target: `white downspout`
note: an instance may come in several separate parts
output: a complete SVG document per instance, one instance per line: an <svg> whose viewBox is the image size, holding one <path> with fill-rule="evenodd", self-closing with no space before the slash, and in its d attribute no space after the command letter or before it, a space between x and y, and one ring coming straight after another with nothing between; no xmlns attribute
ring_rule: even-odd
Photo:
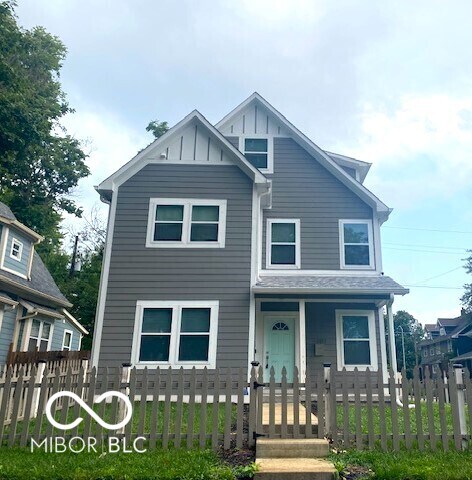
<svg viewBox="0 0 472 480"><path fill-rule="evenodd" d="M394 326L392 306L394 299L394 295L390 294L390 299L387 303L387 311L389 331L389 343L390 353L391 369L393 370L396 380L397 372L397 363L396 350L395 339ZM403 409L403 404L397 393L397 390L395 389L396 404ZM407 408L413 408L416 406L413 404L409 404Z"/></svg>

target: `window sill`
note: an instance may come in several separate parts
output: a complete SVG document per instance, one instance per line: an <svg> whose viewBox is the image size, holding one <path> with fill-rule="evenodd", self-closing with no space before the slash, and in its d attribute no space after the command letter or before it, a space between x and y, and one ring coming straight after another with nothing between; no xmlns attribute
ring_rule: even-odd
<svg viewBox="0 0 472 480"><path fill-rule="evenodd" d="M167 363L159 362L139 362L132 365L134 367L139 370L139 369L150 368L159 368L167 370L168 368L175 369L179 369L190 370L194 368L197 370L201 370L206 368L208 369L212 369L216 368L216 365L208 362L204 363L195 363L189 364L191 363L182 364L184 363L176 364Z"/></svg>
<svg viewBox="0 0 472 480"><path fill-rule="evenodd" d="M192 243L174 242L156 243L158 242L146 242L146 248L173 248L171 249L178 248L194 249L209 248L225 248L225 244L218 242L196 242Z"/></svg>

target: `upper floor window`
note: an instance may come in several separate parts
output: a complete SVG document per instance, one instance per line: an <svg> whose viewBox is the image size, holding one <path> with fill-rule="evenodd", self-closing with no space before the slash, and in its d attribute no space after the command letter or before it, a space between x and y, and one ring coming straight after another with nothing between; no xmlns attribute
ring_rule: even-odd
<svg viewBox="0 0 472 480"><path fill-rule="evenodd" d="M138 364L161 364L175 366L197 366L214 368L216 359L216 343L218 312L218 302L204 301L200 302L184 301L180 302L140 301L137 305L137 322L135 334L133 361Z"/></svg>
<svg viewBox="0 0 472 480"><path fill-rule="evenodd" d="M374 269L374 263L372 222L369 220L339 220L340 234L340 246L341 268L348 269Z"/></svg>
<svg viewBox="0 0 472 480"><path fill-rule="evenodd" d="M267 226L267 234L266 257L267 268L280 268L284 269L293 268L300 268L300 219L268 219Z"/></svg>
<svg viewBox="0 0 472 480"><path fill-rule="evenodd" d="M223 248L225 244L226 214L226 200L177 199L162 199L156 198L150 200L146 246L150 247L189 248Z"/></svg>
<svg viewBox="0 0 472 480"><path fill-rule="evenodd" d="M264 173L273 173L273 158L272 139L265 137L240 137L240 151L242 151L249 162Z"/></svg>
<svg viewBox="0 0 472 480"><path fill-rule="evenodd" d="M452 342L453 341L449 340L447 342L447 351L449 352L453 352Z"/></svg>
<svg viewBox="0 0 472 480"><path fill-rule="evenodd" d="M345 367L349 370L353 370L356 367L363 369L368 368L376 370L378 365L375 330L375 317L373 311L348 310L336 310L336 317L337 340L338 346L337 351L338 369Z"/></svg>
<svg viewBox="0 0 472 480"><path fill-rule="evenodd" d="M19 239L13 238L12 240L10 253L10 257L20 262L22 257L23 247L23 243L18 240Z"/></svg>

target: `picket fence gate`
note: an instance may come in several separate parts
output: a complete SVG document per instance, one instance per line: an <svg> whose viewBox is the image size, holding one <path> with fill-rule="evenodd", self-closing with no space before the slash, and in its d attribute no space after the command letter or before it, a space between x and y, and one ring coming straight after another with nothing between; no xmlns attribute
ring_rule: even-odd
<svg viewBox="0 0 472 480"><path fill-rule="evenodd" d="M461 368L450 368L447 382L442 378L432 378L427 370L422 378L416 368L412 379L390 373L386 380L381 372L336 370L328 365L321 371L301 377L296 367L289 383L286 370L282 369L280 381L276 381L275 371L271 369L268 382L263 381L263 368L252 368L248 382L246 369L137 369L126 366L115 369L90 369L84 361L70 360L57 364L44 364L9 367L0 374L0 441L2 446L28 446L33 438L37 442L59 436L68 439L76 437L96 439L100 445L111 435L131 442L141 437L148 448L173 446L177 448L240 448L254 445L258 437L279 438L329 438L335 448L398 450L402 448L437 449L466 449L472 438L472 385L468 371ZM108 402L95 403L99 395L110 390L122 392L131 400L133 412L131 421L121 430L108 430L101 426L76 402L68 396L57 399L51 406L51 413L55 420L64 425L80 417L82 423L69 430L58 430L46 419L45 408L50 397L58 392L73 392L102 419L115 425L124 418L126 407L115 397Z"/></svg>

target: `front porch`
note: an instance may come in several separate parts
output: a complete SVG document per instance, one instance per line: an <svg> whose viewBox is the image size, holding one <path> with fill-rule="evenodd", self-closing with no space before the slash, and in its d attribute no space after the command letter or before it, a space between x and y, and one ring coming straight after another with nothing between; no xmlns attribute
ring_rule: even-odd
<svg viewBox="0 0 472 480"><path fill-rule="evenodd" d="M280 294L276 295L255 294L254 356L251 360L262 367L263 381L267 383L270 379L270 369L274 367L276 383L282 381L281 373L284 366L287 372L287 382L293 382L294 367L299 372L301 382L305 382L306 372L318 373L323 372L323 366L328 363L338 370L346 369L348 375L357 367L363 377L368 367L370 373L381 371L384 379L387 379L387 364L396 365L396 353L387 355L387 350L393 346L387 344L387 336L383 310L386 305L388 315L392 317L390 297L385 295L346 295L342 296L305 294L301 295Z"/></svg>

